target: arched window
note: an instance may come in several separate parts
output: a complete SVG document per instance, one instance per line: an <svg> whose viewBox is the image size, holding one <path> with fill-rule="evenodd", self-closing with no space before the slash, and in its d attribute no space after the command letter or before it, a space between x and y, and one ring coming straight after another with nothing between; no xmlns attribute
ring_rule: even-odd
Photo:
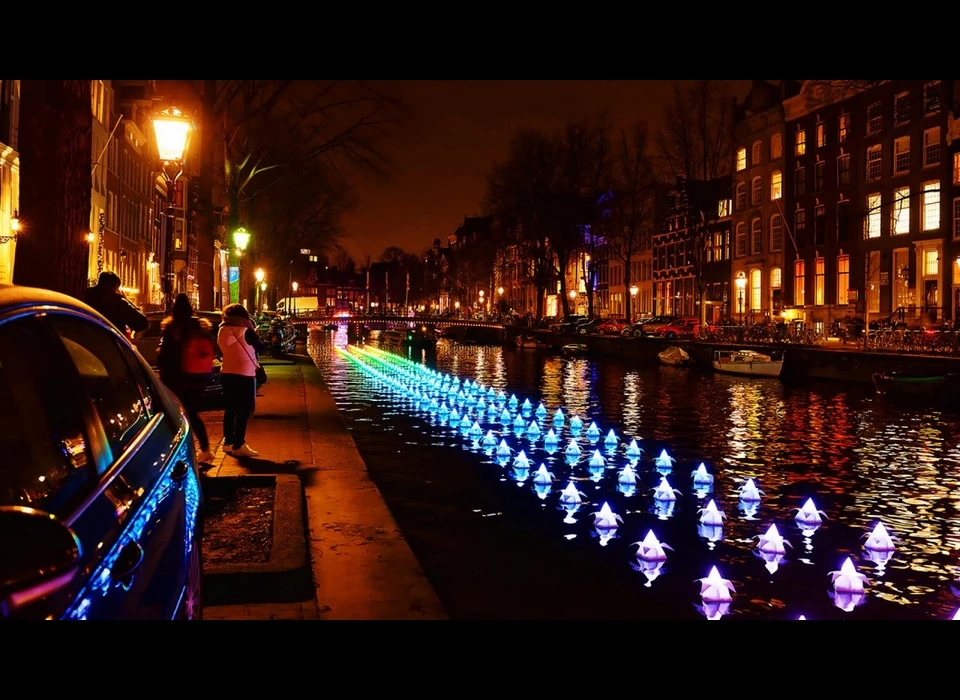
<svg viewBox="0 0 960 700"><path fill-rule="evenodd" d="M762 221L758 218L754 218L751 223L750 248L750 254L754 255L762 253Z"/></svg>
<svg viewBox="0 0 960 700"><path fill-rule="evenodd" d="M770 272L770 293L771 299L770 308L772 312L778 312L782 307L782 270L778 267L773 267Z"/></svg>
<svg viewBox="0 0 960 700"><path fill-rule="evenodd" d="M738 182L736 186L736 209L739 211L746 209L748 205L747 192L747 187L745 182Z"/></svg>
<svg viewBox="0 0 960 700"><path fill-rule="evenodd" d="M782 197L782 172L778 170L772 173L771 178L771 192L770 197L771 201L779 199Z"/></svg>
<svg viewBox="0 0 960 700"><path fill-rule="evenodd" d="M758 140L752 144L752 149L751 166L755 166L761 163L762 157L762 142Z"/></svg>
<svg viewBox="0 0 960 700"><path fill-rule="evenodd" d="M778 252L782 250L783 246L783 235L784 231L783 220L780 214L775 214L771 216L770 225L770 232L771 236L770 243L770 252Z"/></svg>
<svg viewBox="0 0 960 700"><path fill-rule="evenodd" d="M758 311L762 309L762 272L758 267L750 271L750 311Z"/></svg>
<svg viewBox="0 0 960 700"><path fill-rule="evenodd" d="M747 253L747 226L745 222L739 222L736 227L735 253L736 257L744 257Z"/></svg>
<svg viewBox="0 0 960 700"><path fill-rule="evenodd" d="M762 204L762 178L758 176L753 179L752 184L752 190L751 205L756 206Z"/></svg>
<svg viewBox="0 0 960 700"><path fill-rule="evenodd" d="M781 158L783 153L783 138L781 133L774 133L771 137L770 144L771 160L775 160Z"/></svg>

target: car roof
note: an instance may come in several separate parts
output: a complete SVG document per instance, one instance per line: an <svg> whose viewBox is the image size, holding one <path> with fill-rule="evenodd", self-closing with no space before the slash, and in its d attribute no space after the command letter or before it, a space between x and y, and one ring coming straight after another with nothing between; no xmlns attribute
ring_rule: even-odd
<svg viewBox="0 0 960 700"><path fill-rule="evenodd" d="M74 297L47 289L36 288L19 285L0 284L0 311L9 311L19 307L27 306L48 305L81 311L109 323L103 316L85 303Z"/></svg>

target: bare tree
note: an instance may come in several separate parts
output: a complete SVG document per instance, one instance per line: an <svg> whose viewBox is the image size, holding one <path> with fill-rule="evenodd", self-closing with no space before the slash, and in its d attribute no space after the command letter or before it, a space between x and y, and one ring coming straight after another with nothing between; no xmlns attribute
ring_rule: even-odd
<svg viewBox="0 0 960 700"><path fill-rule="evenodd" d="M558 172L554 180L551 211L552 217L550 244L555 256L564 316L570 316L570 306L565 273L572 258L585 247L589 236L587 228L595 218L597 194L608 185L611 163L610 122L604 114L593 121L581 120L568 123L556 144Z"/></svg>
<svg viewBox="0 0 960 700"><path fill-rule="evenodd" d="M348 272L354 272L356 268L356 262L344 246L338 243L334 243L332 258L334 264L338 270Z"/></svg>
<svg viewBox="0 0 960 700"><path fill-rule="evenodd" d="M732 101L724 85L714 81L694 81L689 85L674 83L673 101L664 110L664 127L658 138L661 174L678 184L678 193L686 222L684 239L697 290L701 322L705 320L704 298L706 293L704 270L709 233L719 214L715 192L719 179L730 173L732 152Z"/></svg>
<svg viewBox="0 0 960 700"><path fill-rule="evenodd" d="M634 257L649 246L654 224L653 220L656 191L654 168L649 147L649 136L647 125L641 122L634 125L629 132L621 131L614 158L613 196L610 206L607 241L611 251L624 263L624 285L629 291L632 281L632 262ZM629 292L625 297L626 318L632 319L631 296Z"/></svg>
<svg viewBox="0 0 960 700"><path fill-rule="evenodd" d="M23 164L20 185L20 212L24 226L17 240L14 281L18 284L50 289L83 298L87 287L87 244L83 238L90 226L92 115L90 104L90 80L23 80L21 85L20 157Z"/></svg>
<svg viewBox="0 0 960 700"><path fill-rule="evenodd" d="M308 163L301 162L291 164L276 187L264 191L247 207L250 225L258 234L257 254L264 257L275 273L284 266L292 254L303 248L325 252L332 251L342 233L342 217L354 203L353 194L345 182L326 168L322 163Z"/></svg>
<svg viewBox="0 0 960 700"><path fill-rule="evenodd" d="M388 246L383 252L380 257L380 262L391 263L397 262L398 263L403 261L406 257L407 253L403 248L396 246Z"/></svg>
<svg viewBox="0 0 960 700"><path fill-rule="evenodd" d="M488 183L484 204L486 211L493 217L499 245L515 246L526 271L528 280L533 283L537 291L536 316L543 317L544 297L549 284L555 279L554 253L550 245L551 225L555 220L552 208L558 157L555 140L537 129L522 129L512 138L507 159L494 165L487 179Z"/></svg>

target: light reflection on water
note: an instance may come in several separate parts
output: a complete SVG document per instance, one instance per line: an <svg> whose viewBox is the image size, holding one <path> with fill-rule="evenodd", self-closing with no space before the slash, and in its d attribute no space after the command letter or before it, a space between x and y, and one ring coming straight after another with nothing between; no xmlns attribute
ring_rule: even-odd
<svg viewBox="0 0 960 700"><path fill-rule="evenodd" d="M459 517L472 517L472 511L498 512L525 527L531 518L548 519L542 527L578 554L584 566L600 567L609 596L621 596L620 610L623 617L645 617L654 596L661 615L689 617L699 588L689 584L715 565L737 588L729 615L774 618L925 618L950 619L958 604L948 585L960 574L960 422L956 416L929 410L892 406L872 396L868 387L832 385L797 387L774 381L701 374L680 368L629 365L613 359L596 360L440 342L435 357L413 352L411 358L450 373L545 404L551 417L556 408L597 422L603 435L613 427L625 444L634 436L644 449L635 488L618 484L618 474L626 462L621 449L605 469L589 471L585 466L595 447L583 444L583 459L571 469L562 452L570 437L566 429L559 431L560 449L553 455L507 428L502 431L510 445L530 456L531 470L516 472L512 459L502 468L455 429L420 413L331 350L330 340L311 348L375 478L378 471L401 472L407 459L436 470L463 469L512 489L488 496L478 485L462 487L458 496L473 504ZM841 613L829 595L829 572L837 570L847 554L868 578L866 603ZM632 545L652 529L675 549L653 582L624 563L636 564ZM651 460L665 447L677 461L667 481L681 493L671 511L658 509L650 494L660 479ZM897 539L897 551L884 567L871 562L862 548L863 536L880 519ZM792 546L773 569L756 552L756 538L774 522ZM806 538L792 520L797 508L811 495L827 515L823 526ZM605 501L625 520L621 528L598 537L591 525L594 514ZM711 497L726 516L723 530L705 535L696 513ZM748 477L766 494L754 516L744 510L735 493ZM580 508L559 508L558 493L573 478L586 497ZM694 491L689 473L702 461L716 478L710 494ZM558 479L553 485L533 484L532 475L542 462ZM475 519L477 544L491 520ZM481 428L500 434L501 426L481 420ZM333 341L346 345L342 330Z"/></svg>

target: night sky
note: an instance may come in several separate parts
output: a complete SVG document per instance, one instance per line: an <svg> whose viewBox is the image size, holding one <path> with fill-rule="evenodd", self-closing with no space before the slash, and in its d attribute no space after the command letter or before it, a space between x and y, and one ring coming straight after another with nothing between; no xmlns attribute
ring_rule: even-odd
<svg viewBox="0 0 960 700"><path fill-rule="evenodd" d="M591 116L605 109L618 124L628 124L637 119L647 119L653 127L660 117L663 105L671 98L670 81L371 81L377 88L402 100L409 114L390 140L387 150L393 162L390 178L384 183L363 182L358 185L359 205L345 220L346 237L343 245L362 262L367 254L376 259L386 246L395 245L420 253L438 237L443 239L454 231L465 215L477 215L485 189L485 176L493 162L505 156L510 138L519 127L539 127L547 130L560 129L567 120ZM743 99L752 81L729 81L732 94Z"/></svg>

